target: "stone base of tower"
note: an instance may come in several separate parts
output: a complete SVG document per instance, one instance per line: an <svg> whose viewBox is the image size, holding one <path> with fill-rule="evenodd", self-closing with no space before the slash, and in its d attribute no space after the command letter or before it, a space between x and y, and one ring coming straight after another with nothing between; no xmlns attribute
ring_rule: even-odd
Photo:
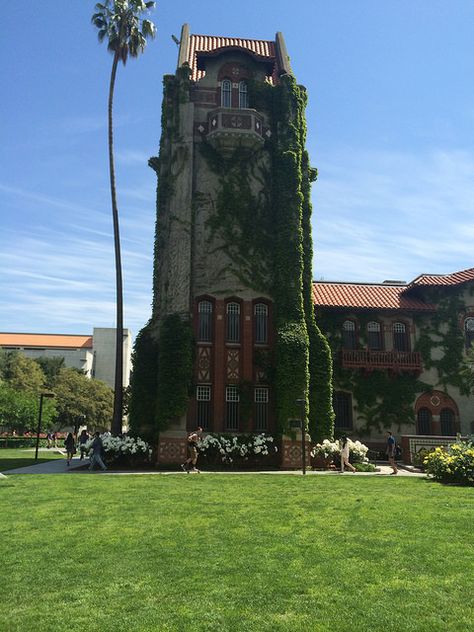
<svg viewBox="0 0 474 632"><path fill-rule="evenodd" d="M280 453L281 457L281 469L302 469L302 448L301 433L298 433L295 440L288 436L282 436ZM309 435L306 435L306 467L310 466L311 439Z"/></svg>
<svg viewBox="0 0 474 632"><path fill-rule="evenodd" d="M156 464L160 466L182 464L187 458L187 433L184 431L169 431L161 433L157 453L157 459Z"/></svg>

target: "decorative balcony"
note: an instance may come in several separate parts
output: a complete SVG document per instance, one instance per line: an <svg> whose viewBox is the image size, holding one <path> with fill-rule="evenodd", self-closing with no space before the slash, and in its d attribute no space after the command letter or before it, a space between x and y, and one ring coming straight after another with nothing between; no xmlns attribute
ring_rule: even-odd
<svg viewBox="0 0 474 632"><path fill-rule="evenodd" d="M263 125L263 118L256 110L250 109L219 108L208 113L208 127L207 140L213 147L224 155L228 155L234 151L237 147L245 147L253 150L262 146L265 140ZM269 138L270 132L268 129L265 134Z"/></svg>
<svg viewBox="0 0 474 632"><path fill-rule="evenodd" d="M421 372L422 368L421 354L416 352L361 350L342 350L342 367L348 369L364 369L368 370L381 369L388 369L396 371L412 371Z"/></svg>

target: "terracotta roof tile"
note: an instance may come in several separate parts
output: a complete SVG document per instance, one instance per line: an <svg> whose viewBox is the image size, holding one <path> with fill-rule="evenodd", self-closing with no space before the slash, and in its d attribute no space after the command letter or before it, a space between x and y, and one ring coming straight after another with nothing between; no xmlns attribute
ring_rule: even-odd
<svg viewBox="0 0 474 632"><path fill-rule="evenodd" d="M93 344L92 336L88 335L73 335L49 334L14 333L0 333L0 347L21 347L60 348L92 348Z"/></svg>
<svg viewBox="0 0 474 632"><path fill-rule="evenodd" d="M470 281L474 281L474 268L470 268L465 270L445 275L438 274L434 275L424 274L418 276L410 283L406 289L409 289L416 286L439 286L458 285Z"/></svg>
<svg viewBox="0 0 474 632"><path fill-rule="evenodd" d="M275 43L272 41L247 39L201 35L195 35L191 34L189 38L188 57L187 61L192 71L191 78L196 82L205 75L205 71L197 69L197 53L202 52L210 52L227 47L239 47L249 51L261 57L271 60L275 59Z"/></svg>
<svg viewBox="0 0 474 632"><path fill-rule="evenodd" d="M417 299L402 295L407 285L400 285L329 282L313 282L313 301L316 306L354 308L400 310L433 311L436 307Z"/></svg>

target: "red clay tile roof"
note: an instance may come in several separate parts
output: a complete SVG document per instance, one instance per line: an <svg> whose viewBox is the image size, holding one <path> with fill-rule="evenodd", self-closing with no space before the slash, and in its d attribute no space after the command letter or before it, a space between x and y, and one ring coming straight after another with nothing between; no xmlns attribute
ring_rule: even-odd
<svg viewBox="0 0 474 632"><path fill-rule="evenodd" d="M21 347L60 348L92 348L93 344L92 336L86 335L41 334L23 333L0 333L0 347Z"/></svg>
<svg viewBox="0 0 474 632"><path fill-rule="evenodd" d="M313 282L313 301L316 306L329 307L359 308L372 309L401 310L433 311L436 307L418 299L404 296L403 293L407 286L403 285L374 284L333 282Z"/></svg>
<svg viewBox="0 0 474 632"><path fill-rule="evenodd" d="M474 268L470 268L465 270L445 275L438 274L434 275L424 274L418 276L408 285L407 289L417 286L435 286L458 285L470 281L474 281Z"/></svg>
<svg viewBox="0 0 474 632"><path fill-rule="evenodd" d="M205 75L205 71L197 69L197 53L217 51L218 49L228 47L239 47L251 52L260 57L270 60L275 60L275 42L272 41L210 36L206 35L195 35L191 34L189 38L188 57L187 61L190 67L192 72L191 76L192 80L197 81Z"/></svg>

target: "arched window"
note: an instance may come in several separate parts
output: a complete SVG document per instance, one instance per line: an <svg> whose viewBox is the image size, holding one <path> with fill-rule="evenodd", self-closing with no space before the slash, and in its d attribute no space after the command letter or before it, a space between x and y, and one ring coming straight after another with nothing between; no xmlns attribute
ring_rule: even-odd
<svg viewBox="0 0 474 632"><path fill-rule="evenodd" d="M247 108L249 107L248 102L248 90L246 81L240 81L239 84L239 108Z"/></svg>
<svg viewBox="0 0 474 632"><path fill-rule="evenodd" d="M393 346L394 350L398 351L403 352L409 351L409 343L408 339L407 330L405 323L399 322L393 323Z"/></svg>
<svg viewBox="0 0 474 632"><path fill-rule="evenodd" d="M469 317L464 320L465 339L466 349L470 349L474 340L474 317Z"/></svg>
<svg viewBox="0 0 474 632"><path fill-rule="evenodd" d="M235 302L229 302L226 307L226 315L227 319L226 328L226 338L228 342L240 342L240 304Z"/></svg>
<svg viewBox="0 0 474 632"><path fill-rule="evenodd" d="M255 338L255 343L268 343L268 306L263 303L257 303L254 307L254 316Z"/></svg>
<svg viewBox="0 0 474 632"><path fill-rule="evenodd" d="M431 426L432 416L431 412L428 408L422 407L424 408L420 408L417 414L417 434L423 435L427 435L431 434Z"/></svg>
<svg viewBox="0 0 474 632"><path fill-rule="evenodd" d="M440 418L441 434L444 436L455 436L455 418L453 410L449 408L443 408L440 413Z"/></svg>
<svg viewBox="0 0 474 632"><path fill-rule="evenodd" d="M225 107L230 108L231 106L231 100L232 84L229 79L224 79L221 83L221 107Z"/></svg>
<svg viewBox="0 0 474 632"><path fill-rule="evenodd" d="M203 341L207 342L212 340L212 322L213 306L212 302L207 300L203 300L198 303L198 330L197 337L198 341Z"/></svg>
<svg viewBox="0 0 474 632"><path fill-rule="evenodd" d="M342 343L344 349L354 350L357 346L356 333L356 327L355 322L350 320L346 320L343 324L342 331Z"/></svg>
<svg viewBox="0 0 474 632"><path fill-rule="evenodd" d="M368 348L372 350L378 350L382 349L381 326L379 322L374 321L367 323L367 340Z"/></svg>

